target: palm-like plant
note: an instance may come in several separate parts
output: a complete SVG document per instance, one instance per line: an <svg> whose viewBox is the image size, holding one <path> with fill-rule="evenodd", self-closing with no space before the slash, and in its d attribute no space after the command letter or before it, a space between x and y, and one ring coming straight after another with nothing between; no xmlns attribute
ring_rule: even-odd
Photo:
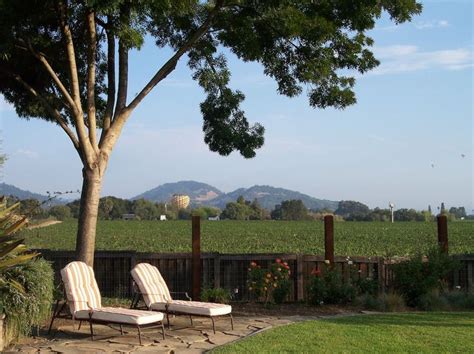
<svg viewBox="0 0 474 354"><path fill-rule="evenodd" d="M5 271L11 268L27 262L38 255L37 253L29 252L23 243L24 239L18 239L15 234L27 224L28 220L25 216L18 215L16 211L21 204L17 203L7 208L6 197L0 197L0 288L8 284L12 285L22 291L24 290L21 285L14 281L5 279L4 275Z"/></svg>

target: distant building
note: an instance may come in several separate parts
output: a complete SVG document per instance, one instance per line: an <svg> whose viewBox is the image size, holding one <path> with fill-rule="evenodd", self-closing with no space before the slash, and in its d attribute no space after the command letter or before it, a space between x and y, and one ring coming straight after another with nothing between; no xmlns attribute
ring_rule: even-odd
<svg viewBox="0 0 474 354"><path fill-rule="evenodd" d="M190 198L188 195L178 194L174 194L171 199L171 204L175 206L178 209L185 209L189 206L190 202Z"/></svg>
<svg viewBox="0 0 474 354"><path fill-rule="evenodd" d="M211 221L218 221L220 220L220 216L215 216L213 217L208 217L208 220Z"/></svg>
<svg viewBox="0 0 474 354"><path fill-rule="evenodd" d="M166 215L160 215L160 221L167 221Z"/></svg>
<svg viewBox="0 0 474 354"><path fill-rule="evenodd" d="M137 218L135 214L131 213L129 214L123 214L122 217L123 220L136 220Z"/></svg>

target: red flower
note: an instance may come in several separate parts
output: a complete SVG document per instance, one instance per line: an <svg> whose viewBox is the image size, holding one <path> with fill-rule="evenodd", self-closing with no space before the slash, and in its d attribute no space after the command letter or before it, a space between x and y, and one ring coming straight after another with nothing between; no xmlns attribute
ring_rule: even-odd
<svg viewBox="0 0 474 354"><path fill-rule="evenodd" d="M281 259L277 258L276 261L276 263L281 263Z"/></svg>
<svg viewBox="0 0 474 354"><path fill-rule="evenodd" d="M256 262L253 261L249 264L253 267L257 266Z"/></svg>
<svg viewBox="0 0 474 354"><path fill-rule="evenodd" d="M318 269L314 268L311 272L311 275L319 276L321 273L322 272Z"/></svg>

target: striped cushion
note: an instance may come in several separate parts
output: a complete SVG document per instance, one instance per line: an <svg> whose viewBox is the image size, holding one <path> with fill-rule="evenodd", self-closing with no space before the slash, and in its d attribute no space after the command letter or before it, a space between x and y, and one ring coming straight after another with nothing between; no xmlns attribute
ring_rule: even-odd
<svg viewBox="0 0 474 354"><path fill-rule="evenodd" d="M70 263L61 270L61 275L64 285L71 313L74 317L77 311L101 308L101 298L97 283L95 279L93 269L84 263L75 261Z"/></svg>
<svg viewBox="0 0 474 354"><path fill-rule="evenodd" d="M168 288L158 269L153 265L146 263L141 263L136 265L131 272L132 277L138 286L140 291L143 295L146 306L150 308L151 304L156 303L164 303L172 301L172 299Z"/></svg>
<svg viewBox="0 0 474 354"><path fill-rule="evenodd" d="M232 312L232 308L230 305L214 303L204 302L190 301L176 300L172 300L169 304L161 303L155 303L151 305L151 309L165 311L166 309L166 305L168 305L168 310L172 312L177 312L205 316L217 316L229 314Z"/></svg>
<svg viewBox="0 0 474 354"><path fill-rule="evenodd" d="M92 312L92 319L106 322L127 324L134 325L144 325L159 322L163 320L163 313L157 312L134 310L122 308L106 307L95 309ZM89 310L76 311L75 318L81 320L89 320Z"/></svg>

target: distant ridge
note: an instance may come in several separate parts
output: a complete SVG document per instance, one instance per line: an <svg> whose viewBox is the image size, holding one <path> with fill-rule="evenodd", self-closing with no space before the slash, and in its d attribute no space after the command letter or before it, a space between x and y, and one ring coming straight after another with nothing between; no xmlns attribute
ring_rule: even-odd
<svg viewBox="0 0 474 354"><path fill-rule="evenodd" d="M133 200L141 198L155 202L166 202L171 198L173 194L185 194L190 197L192 206L203 205L214 206L223 209L227 203L234 201L240 196L251 201L257 199L261 206L270 210L285 200L296 199L301 199L307 208L315 210L326 208L332 210L337 209L338 203L337 201L318 199L302 193L282 188L278 188L266 185L256 185L249 188L241 188L229 193L224 193L218 189L208 184L194 181L182 181L174 183L167 183L145 192L133 198Z"/></svg>
<svg viewBox="0 0 474 354"><path fill-rule="evenodd" d="M31 191L21 189L15 186L4 183L0 183L0 195L9 196L13 196L17 198L22 200L25 199L36 199L40 201L43 201L49 198L45 195L42 195L38 193L30 192Z"/></svg>

